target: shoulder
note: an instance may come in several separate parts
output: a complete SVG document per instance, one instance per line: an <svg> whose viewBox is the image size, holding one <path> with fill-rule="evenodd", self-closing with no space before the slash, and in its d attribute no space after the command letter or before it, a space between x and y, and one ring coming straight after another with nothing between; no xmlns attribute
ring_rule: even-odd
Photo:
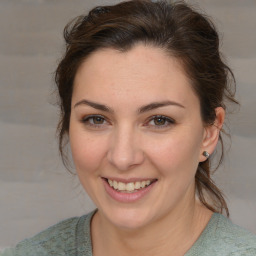
<svg viewBox="0 0 256 256"><path fill-rule="evenodd" d="M90 220L93 213L90 213L81 217L75 217L64 220L52 226L32 237L24 240L17 244L16 247L8 250L1 255L5 256L11 255L20 256L41 255L39 256L60 255L76 255L77 245L77 239L78 233L87 228L84 224Z"/></svg>
<svg viewBox="0 0 256 256"><path fill-rule="evenodd" d="M256 240L256 235L245 229L235 224L229 219L220 214L216 214L216 225L215 238L228 246L235 249L230 249L230 251L239 252L248 252L253 251L255 254L251 255L256 255ZM241 255L239 254L233 254L236 255ZM246 255L250 255L251 254L246 254Z"/></svg>
<svg viewBox="0 0 256 256"><path fill-rule="evenodd" d="M77 224L79 219L77 216L73 218L67 219L56 224L39 233L32 238L26 239L21 242L16 246L15 250L17 255L21 255L25 253L31 253L31 252L35 253L35 252L41 255L47 255L50 253L56 253L56 250L61 251L66 251L68 245L72 249L75 239L75 232Z"/></svg>
<svg viewBox="0 0 256 256"><path fill-rule="evenodd" d="M229 219L222 215L217 213L214 213L211 219L206 228L203 232L199 240L200 247L200 251L206 250L205 255L218 255L225 256L223 255L232 256L244 256L242 255L251 256L256 256L256 235L243 228L236 225Z"/></svg>

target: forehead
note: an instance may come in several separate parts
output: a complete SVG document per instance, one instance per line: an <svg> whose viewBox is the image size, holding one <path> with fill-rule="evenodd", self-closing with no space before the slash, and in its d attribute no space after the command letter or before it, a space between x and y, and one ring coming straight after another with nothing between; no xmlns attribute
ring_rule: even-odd
<svg viewBox="0 0 256 256"><path fill-rule="evenodd" d="M137 45L130 50L123 52L113 49L104 49L95 52L82 63L77 72L74 83L73 99L79 100L82 96L91 97L96 99L109 100L118 99L122 102L131 101L142 104L147 101L170 100L174 100L178 101L182 104L186 104L190 98L191 101L198 100L192 88L180 61L175 58L170 56L163 50L159 48L151 46Z"/></svg>

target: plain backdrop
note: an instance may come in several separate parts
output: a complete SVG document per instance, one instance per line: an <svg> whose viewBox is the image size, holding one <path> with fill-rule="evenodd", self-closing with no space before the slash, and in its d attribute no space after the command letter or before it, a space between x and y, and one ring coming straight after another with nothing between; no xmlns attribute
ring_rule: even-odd
<svg viewBox="0 0 256 256"><path fill-rule="evenodd" d="M116 3L120 1L50 0L0 0L0 158L0 248L13 245L22 239L28 237L65 218L85 214L94 208L93 204L80 186L76 178L69 174L63 167L58 154L55 130L58 118L58 108L52 104L55 100L53 93L54 89L53 73L63 50L62 32L66 23L74 17L85 12L94 6L107 3ZM231 219L236 223L256 233L256 170L255 166L256 134L256 27L256 0L192 0L188 3L195 3L207 13L213 17L222 38L221 48L234 72L237 80L237 96L241 104L240 112L228 117L232 138L232 144L224 163L215 176L216 182L223 190L227 196L231 214Z"/></svg>

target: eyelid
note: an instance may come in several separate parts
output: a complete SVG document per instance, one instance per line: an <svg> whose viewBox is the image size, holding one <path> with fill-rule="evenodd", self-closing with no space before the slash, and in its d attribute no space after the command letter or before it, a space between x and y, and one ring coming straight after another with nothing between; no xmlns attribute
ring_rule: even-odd
<svg viewBox="0 0 256 256"><path fill-rule="evenodd" d="M106 120L106 117L102 115L98 114L91 114L87 115L81 118L83 120L81 121L88 120L89 118L98 117L102 118Z"/></svg>
<svg viewBox="0 0 256 256"><path fill-rule="evenodd" d="M168 127L176 123L176 121L172 118L168 117L164 115L153 115L148 118L145 125L142 126L154 127L152 128L155 129L163 129ZM81 119L81 122L85 125L91 127L98 128L102 128L102 126L106 125L105 123L99 124L93 124L88 121L92 118L98 117L102 118L104 122L110 123L108 119L104 116L99 114L89 114L91 115L87 115ZM163 125L150 125L149 123L155 119L157 118L164 119L165 123L166 122L168 123Z"/></svg>
<svg viewBox="0 0 256 256"><path fill-rule="evenodd" d="M87 115L82 118L81 121L84 125L91 127L101 128L101 127L106 124L102 123L104 124L92 124L88 121L92 118L94 118L99 117L103 119L105 123L106 122L109 123L108 119L104 116L99 114L90 114L92 115Z"/></svg>
<svg viewBox="0 0 256 256"><path fill-rule="evenodd" d="M168 127L176 123L177 122L173 119L169 117L162 115L153 115L155 116L151 116L150 119L149 117L146 123L146 126L154 127L156 129L163 129ZM148 123L157 118L161 118L168 122L168 124L162 125L148 125Z"/></svg>

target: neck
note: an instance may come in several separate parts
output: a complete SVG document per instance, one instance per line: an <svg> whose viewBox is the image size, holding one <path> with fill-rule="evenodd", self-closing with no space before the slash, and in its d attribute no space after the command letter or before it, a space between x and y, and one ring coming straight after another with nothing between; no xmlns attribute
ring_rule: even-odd
<svg viewBox="0 0 256 256"><path fill-rule="evenodd" d="M97 212L94 217L92 223L92 238L94 251L93 252L94 255L120 255L124 256L129 255L139 256L145 254L149 256L157 255L159 256L174 255L176 256L185 254L198 238L210 219L212 213L193 198L189 205L180 204L180 207L171 212L149 225L136 229L121 229L112 225L100 212Z"/></svg>

